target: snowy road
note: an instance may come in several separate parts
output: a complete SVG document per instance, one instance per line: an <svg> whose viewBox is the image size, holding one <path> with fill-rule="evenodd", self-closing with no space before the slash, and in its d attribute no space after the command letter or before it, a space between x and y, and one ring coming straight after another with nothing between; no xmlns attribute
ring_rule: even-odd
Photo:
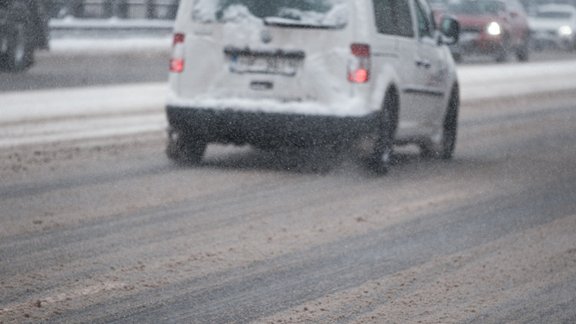
<svg viewBox="0 0 576 324"><path fill-rule="evenodd" d="M14 74L0 73L0 92L7 92L78 87L114 85L132 83L155 82L163 82L167 80L168 66L170 51L170 38L148 38L144 39L92 39L52 40L50 52L38 52L35 66L29 71L23 74Z"/></svg>
<svg viewBox="0 0 576 324"><path fill-rule="evenodd" d="M388 177L372 177L362 166L362 152L354 147L335 160L325 161L314 151L291 155L276 155L244 148L210 146L206 162L197 168L172 166L163 155L162 84L146 84L61 90L56 97L50 92L2 93L0 102L10 104L0 117L0 204L0 322L54 322L87 323L131 322L242 323L503 323L576 322L576 149L576 91L571 87L575 63L507 69L469 66L461 70L463 99L460 136L454 162L423 161L409 148L397 153L398 163ZM333 170L324 176L311 171L317 163L330 163ZM74 96L90 98L80 110ZM139 89L150 96L138 99L129 95ZM491 87L510 96L485 91ZM110 98L124 98L122 105Z"/></svg>

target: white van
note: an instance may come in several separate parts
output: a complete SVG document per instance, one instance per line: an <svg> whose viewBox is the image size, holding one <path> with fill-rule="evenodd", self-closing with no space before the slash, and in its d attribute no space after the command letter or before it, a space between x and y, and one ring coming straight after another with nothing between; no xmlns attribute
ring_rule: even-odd
<svg viewBox="0 0 576 324"><path fill-rule="evenodd" d="M454 19L446 18L442 21L442 32L437 31L429 4L424 0L193 0L181 2L176 22L170 70L170 90L167 106L169 129L167 156L175 161L192 163L200 161L208 143L250 144L263 149L328 145L360 138L374 138L370 164L378 174L388 170L394 144L417 143L426 155L448 159L452 157L455 145L459 99L459 91L454 62L446 45L457 41L460 26Z"/></svg>

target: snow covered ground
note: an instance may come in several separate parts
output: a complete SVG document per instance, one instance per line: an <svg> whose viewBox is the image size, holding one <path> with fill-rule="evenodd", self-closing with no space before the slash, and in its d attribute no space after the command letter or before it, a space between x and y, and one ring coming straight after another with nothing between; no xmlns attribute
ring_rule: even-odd
<svg viewBox="0 0 576 324"><path fill-rule="evenodd" d="M559 91L565 91L574 90L576 93L576 61L565 61L549 62L543 62L509 65L493 65L459 66L459 78L461 85L462 99L467 102L505 97L518 97L528 95L553 93Z"/></svg>
<svg viewBox="0 0 576 324"><path fill-rule="evenodd" d="M128 38L117 37L109 38L86 38L88 37L76 38L71 37L52 39L50 45L50 53L56 55L77 55L94 54L103 55L117 53L125 53L147 51L169 51L172 42L171 35L165 35L160 37L138 36L133 35Z"/></svg>
<svg viewBox="0 0 576 324"><path fill-rule="evenodd" d="M166 84L140 84L117 86L48 90L26 92L6 93L0 95L2 106L0 117L0 148L17 146L29 144L39 144L75 140L98 139L117 136L131 135L165 129L165 123L162 113Z"/></svg>
<svg viewBox="0 0 576 324"><path fill-rule="evenodd" d="M0 94L2 105L0 117L0 148L16 147L21 145L106 138L155 132L161 132L167 127L163 111L168 86L164 83L153 83L67 89L34 91L7 93ZM552 95L560 91L576 91L576 61L563 61L509 65L479 66L459 66L459 74L463 106L487 100L507 98L518 98L529 95ZM70 51L86 49L75 41L70 44L55 42L55 51ZM123 50L127 46L143 46L144 42L127 42L125 43L108 44L110 50ZM164 40L156 40L159 50L170 45Z"/></svg>

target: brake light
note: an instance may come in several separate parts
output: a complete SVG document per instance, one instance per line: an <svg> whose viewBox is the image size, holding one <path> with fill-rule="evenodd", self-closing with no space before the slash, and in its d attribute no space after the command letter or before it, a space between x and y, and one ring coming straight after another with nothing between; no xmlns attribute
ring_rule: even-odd
<svg viewBox="0 0 576 324"><path fill-rule="evenodd" d="M365 83L369 81L370 75L370 46L366 44L351 44L351 52L352 56L349 62L348 67L348 80L353 83Z"/></svg>
<svg viewBox="0 0 576 324"><path fill-rule="evenodd" d="M182 59L176 59L172 58L170 62L170 71L175 73L179 73L183 72L184 68L184 60Z"/></svg>
<svg viewBox="0 0 576 324"><path fill-rule="evenodd" d="M172 56L170 62L170 71L175 73L179 73L183 72L185 66L184 53L184 47L185 35L181 33L176 33L173 37L173 41Z"/></svg>

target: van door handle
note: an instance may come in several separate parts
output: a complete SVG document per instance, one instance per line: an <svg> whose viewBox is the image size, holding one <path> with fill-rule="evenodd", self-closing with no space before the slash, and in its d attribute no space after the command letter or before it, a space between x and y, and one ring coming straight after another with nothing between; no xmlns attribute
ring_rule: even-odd
<svg viewBox="0 0 576 324"><path fill-rule="evenodd" d="M431 65L430 61L426 60L422 60L418 59L416 61L416 66L421 67L428 69L432 66Z"/></svg>

